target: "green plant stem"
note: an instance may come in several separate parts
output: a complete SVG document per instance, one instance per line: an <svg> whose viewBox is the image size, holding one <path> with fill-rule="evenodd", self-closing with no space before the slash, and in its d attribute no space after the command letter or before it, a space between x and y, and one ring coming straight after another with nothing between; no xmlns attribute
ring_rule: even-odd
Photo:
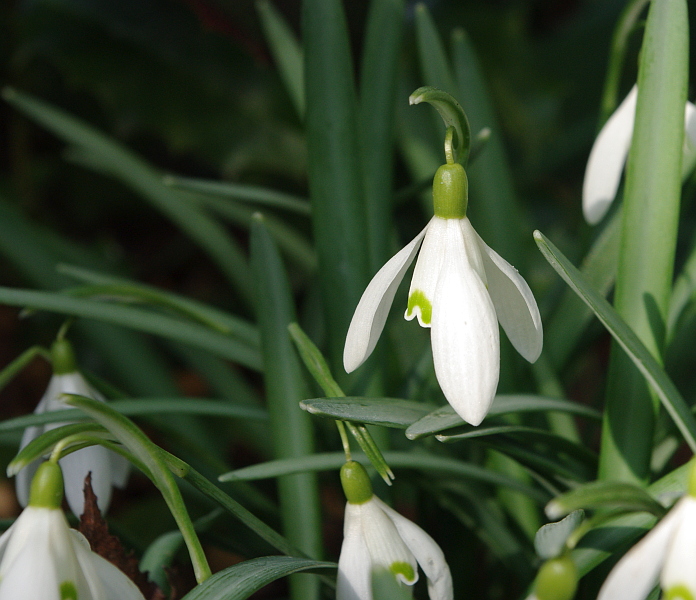
<svg viewBox="0 0 696 600"><path fill-rule="evenodd" d="M614 304L618 312L633 328L638 337L659 361L663 351L666 319L670 299L681 190L681 166L688 67L688 18L685 0L654 0L651 5L641 55L638 84L638 96L633 139L628 161L624 199L621 243ZM649 478L654 423L659 403L649 393L644 379L618 344L614 343L611 354L599 470L599 478L645 483Z"/></svg>

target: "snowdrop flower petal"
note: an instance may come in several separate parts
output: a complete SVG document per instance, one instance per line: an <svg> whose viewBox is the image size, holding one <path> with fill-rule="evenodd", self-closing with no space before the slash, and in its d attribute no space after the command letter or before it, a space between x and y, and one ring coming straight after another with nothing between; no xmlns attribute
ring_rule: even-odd
<svg viewBox="0 0 696 600"><path fill-rule="evenodd" d="M675 533L680 526L684 512L687 507L683 498L646 536L624 555L608 576L600 590L597 600L644 600L657 582L664 563L668 548ZM690 564L689 569L694 567Z"/></svg>
<svg viewBox="0 0 696 600"><path fill-rule="evenodd" d="M97 503L101 513L105 512L110 503L112 494L112 482L110 457L111 451L101 446L91 446L70 454L60 459L59 464L63 470L65 481L65 496L71 510L76 516L80 516L84 511L84 482L87 474L91 473L91 484L97 499Z"/></svg>
<svg viewBox="0 0 696 600"><path fill-rule="evenodd" d="M661 585L666 595L671 590L677 588L686 589L692 598L696 597L696 569L694 569L694 561L696 557L696 499L692 496L686 496L680 502L680 520L678 526L674 527L672 540L667 551L661 576Z"/></svg>
<svg viewBox="0 0 696 600"><path fill-rule="evenodd" d="M402 539L421 567L427 578L428 582L429 597L433 600L447 600L453 598L453 587L451 574L443 553L439 546L424 530L388 506L378 498L374 500L392 521Z"/></svg>
<svg viewBox="0 0 696 600"><path fill-rule="evenodd" d="M478 273L471 266L459 224L456 220L449 220L447 232L449 239L433 304L432 329L431 340L436 375L445 396L454 409L464 420L473 425L479 425L489 409L494 397L499 377L499 335L495 309L487 290Z"/></svg>
<svg viewBox="0 0 696 600"><path fill-rule="evenodd" d="M591 151L585 173L583 185L583 211L586 221L590 224L597 224L606 213L616 194L630 146L633 132L638 87L634 85L631 91L605 124L596 139Z"/></svg>
<svg viewBox="0 0 696 600"><path fill-rule="evenodd" d="M406 271L414 259L427 230L427 226L412 241L389 260L374 277L363 294L352 318L347 335L343 357L345 370L350 373L362 364L373 351L385 324L395 294Z"/></svg>
<svg viewBox="0 0 696 600"><path fill-rule="evenodd" d="M370 554L362 534L362 525L354 510L355 506L347 502L346 507L344 525L344 539L338 564L337 589L336 594L337 600L363 600L371 598L371 561Z"/></svg>
<svg viewBox="0 0 696 600"><path fill-rule="evenodd" d="M92 594L95 599L100 598L124 600L142 600L142 594L132 580L111 563L91 550L88 542L84 536L78 531L72 529L68 530L74 541L73 546L78 563L83 571Z"/></svg>
<svg viewBox="0 0 696 600"><path fill-rule="evenodd" d="M474 230L468 219L463 219L462 228L466 235L474 237L478 243L483 262L490 296L500 323L513 346L525 359L532 363L538 359L543 345L543 335L541 319L537 304L529 286L517 270L488 246Z"/></svg>

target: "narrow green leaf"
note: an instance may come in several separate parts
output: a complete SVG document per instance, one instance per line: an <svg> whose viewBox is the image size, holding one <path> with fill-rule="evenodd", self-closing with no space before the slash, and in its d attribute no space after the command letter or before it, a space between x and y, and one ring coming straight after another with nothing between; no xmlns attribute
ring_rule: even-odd
<svg viewBox="0 0 696 600"><path fill-rule="evenodd" d="M198 321L222 332L236 337L252 346L259 346L259 336L257 328L250 323L238 317L200 302L195 301L183 296L124 278L83 268L74 265L60 264L56 267L58 272L80 281L97 286L122 286L125 297L131 295L135 298L171 309L187 317Z"/></svg>
<svg viewBox="0 0 696 600"><path fill-rule="evenodd" d="M322 388L326 394L335 397L344 397L345 395L334 379L324 357L314 344L299 326L296 322L287 326L291 336L306 367L315 380Z"/></svg>
<svg viewBox="0 0 696 600"><path fill-rule="evenodd" d="M601 420L601 413L591 408L571 401L532 395L501 395L496 396L487 417L524 412L542 412L553 411L573 414L597 420ZM405 435L410 439L415 439L464 425L464 421L459 417L451 406L447 405L433 411L408 427Z"/></svg>
<svg viewBox="0 0 696 600"><path fill-rule="evenodd" d="M307 216L311 215L311 207L308 199L263 187L222 181L183 177L172 175L167 175L162 178L165 185L192 192L237 200L268 207L286 210L298 214ZM262 4L271 5L267 1Z"/></svg>
<svg viewBox="0 0 696 600"><path fill-rule="evenodd" d="M311 455L314 450L314 434L310 417L299 408L299 402L309 394L288 330L288 325L296 320L289 282L279 253L259 214L251 225L251 264L254 277L257 302L257 318L261 335L263 361L265 365L264 379L274 454L275 458L291 458ZM316 476L306 473L281 478L278 483L283 528L287 538L311 557L320 557L322 548L318 490ZM319 592L318 581L313 578L291 578L291 596L299 600L317 599Z"/></svg>
<svg viewBox="0 0 696 600"><path fill-rule="evenodd" d="M557 522L547 524L543 526L537 531L534 541L535 550L538 556L542 559L547 560L558 557L562 552L568 538L576 529L584 519L584 511L580 509L573 511L561 520Z"/></svg>
<svg viewBox="0 0 696 600"><path fill-rule="evenodd" d="M569 287L565 292L556 309L544 325L544 351L548 354L553 365L558 369L564 365L594 315L592 311ZM584 258L580 267L581 272L589 284L603 296L607 296L614 285L618 263L621 223L621 211L616 211L610 218Z"/></svg>
<svg viewBox="0 0 696 600"><path fill-rule="evenodd" d="M310 199L312 204L312 221L319 261L319 273L325 311L330 362L336 366L341 364L344 341L353 312L367 283L369 250L366 240L366 227L356 113L356 100L347 26L341 0L304 0L302 7L303 38L305 57L306 134L308 149Z"/></svg>
<svg viewBox="0 0 696 600"><path fill-rule="evenodd" d="M390 221L392 203L394 124L394 106L396 99L396 85L405 12L403 0L377 0L370 3L362 58L358 122L360 131L362 173L364 182L365 204L370 254L370 272L376 273L390 256L389 237L386 233L393 227Z"/></svg>
<svg viewBox="0 0 696 600"><path fill-rule="evenodd" d="M596 481L572 490L556 498L546 505L546 514L551 518L558 518L579 509L619 509L625 511L645 511L659 517L665 514L665 508L643 488L624 482Z"/></svg>
<svg viewBox="0 0 696 600"><path fill-rule="evenodd" d="M127 418L114 410L106 403L77 395L65 394L65 402L84 411L105 427L146 466L148 474L162 494L185 540L193 565L195 575L198 583L205 581L211 574L210 568L179 490L167 464L163 459L161 449L148 439L146 435Z"/></svg>
<svg viewBox="0 0 696 600"><path fill-rule="evenodd" d="M179 341L208 350L214 354L228 359L257 370L261 370L261 359L258 351L245 343L202 326L143 309L115 304L68 297L60 294L0 287L0 303L49 311L90 319L94 319Z"/></svg>
<svg viewBox="0 0 696 600"><path fill-rule="evenodd" d="M259 0L256 4L266 40L270 49L282 80L289 94L299 118L304 119L305 107L304 61L303 51L295 35L279 11L267 0Z"/></svg>
<svg viewBox="0 0 696 600"><path fill-rule="evenodd" d="M667 314L672 286L680 207L682 172L681 166L684 141L684 111L688 82L689 36L687 0L654 0L650 5L640 57L637 87L638 91L632 141L627 163L623 200L621 243L614 299L615 310L628 323L649 352L660 361L664 346ZM644 483L649 480L654 425L659 405L656 398L651 398L643 378L616 343L612 343L607 385L605 415L600 456L600 478Z"/></svg>
<svg viewBox="0 0 696 600"><path fill-rule="evenodd" d="M160 174L148 164L126 148L82 121L46 103L11 88L4 88L3 98L24 114L42 125L67 142L79 148L92 166L116 177L150 202L207 252L245 300L251 301L251 283L245 258L239 246L223 227L181 196L181 192L168 188L162 183Z"/></svg>
<svg viewBox="0 0 696 600"><path fill-rule="evenodd" d="M407 400L391 398L341 397L339 398L320 398L303 400L299 405L305 410L312 414L341 420L354 421L370 424L404 429L431 412L434 407L423 403Z"/></svg>
<svg viewBox="0 0 696 600"><path fill-rule="evenodd" d="M425 3L417 3L415 11L415 19L419 60L423 77L427 84L444 91L452 95L456 94L457 90L445 49L433 19Z"/></svg>
<svg viewBox="0 0 696 600"><path fill-rule="evenodd" d="M549 263L575 292L593 311L602 323L625 351L655 391L691 449L696 453L696 421L688 406L670 379L649 351L634 332L603 297L588 284L582 275L541 232L535 230L534 237L540 250Z"/></svg>
<svg viewBox="0 0 696 600"><path fill-rule="evenodd" d="M0 391L21 371L38 356L41 356L50 362L50 354L45 348L38 346L34 346L24 351L20 356L19 356L4 367L0 373Z"/></svg>
<svg viewBox="0 0 696 600"><path fill-rule="evenodd" d="M182 598L182 600L244 600L269 583L282 577L297 573L311 571L322 571L326 569L335 569L337 564L293 557L270 556L252 559L229 567L217 573L204 583L196 587Z"/></svg>
<svg viewBox="0 0 696 600"><path fill-rule="evenodd" d="M494 485L501 485L515 489L541 502L546 502L549 496L540 490L510 477L492 471L457 459L438 456L433 454L389 451L383 453L386 460L396 468L418 469L428 474L435 472L466 479L471 479ZM281 475L306 471L322 471L339 469L346 462L344 453L335 453L321 453L300 459L291 459L266 462L230 472L220 476L220 481L231 481L240 480L249 481L276 477ZM362 460L359 454L354 460Z"/></svg>

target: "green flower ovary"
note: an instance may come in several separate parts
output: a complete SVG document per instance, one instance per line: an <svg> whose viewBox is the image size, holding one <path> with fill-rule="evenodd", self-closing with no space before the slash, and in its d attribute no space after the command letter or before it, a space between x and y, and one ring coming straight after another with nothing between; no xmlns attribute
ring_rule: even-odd
<svg viewBox="0 0 696 600"><path fill-rule="evenodd" d="M667 590L664 595L664 600L694 600L694 597L690 590L684 585L680 583L680 585L673 586Z"/></svg>
<svg viewBox="0 0 696 600"><path fill-rule="evenodd" d="M468 180L464 168L459 163L443 165L437 169L433 182L433 200L435 216L444 219L461 219L465 217L468 203Z"/></svg>
<svg viewBox="0 0 696 600"><path fill-rule="evenodd" d="M416 307L420 307L420 322L427 325L430 325L432 317L432 304L423 291L416 289L409 296L407 308L407 316L412 319L413 311Z"/></svg>

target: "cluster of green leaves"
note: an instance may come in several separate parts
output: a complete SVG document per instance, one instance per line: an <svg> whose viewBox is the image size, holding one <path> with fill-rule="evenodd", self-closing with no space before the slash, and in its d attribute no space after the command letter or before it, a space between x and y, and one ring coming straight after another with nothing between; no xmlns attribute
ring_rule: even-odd
<svg viewBox="0 0 696 600"><path fill-rule="evenodd" d="M24 427L52 422L77 422L38 438L10 463L15 471L70 434L124 453L155 485L159 494L131 500L109 517L113 528L143 555L142 566L161 587L168 587L165 569L187 548L199 583L185 598L245 598L271 581L290 575L290 597L309 600L333 595L332 570L340 540L324 536L339 478L320 474L338 470L346 458L332 421L341 421L363 452L353 454L394 486L375 490L417 513L419 522L439 541L454 568L455 590L483 597L522 598L541 560L569 550L583 576L650 526L686 483L678 449L696 450L696 428L690 396L696 252L678 249L676 281L663 293L664 343L657 353L636 328L636 314L615 311L607 300L619 272L636 271L643 258L622 235L622 210L614 210L595 233L579 222L579 178L593 134L607 52L586 39L607 39L618 19L603 109L605 119L634 72L629 62L642 38L635 28L646 2L608 2L581 8L555 29L530 5L476 7L442 3L439 28L425 4L372 0L364 13L337 0L305 0L297 5L300 28L270 0L261 0L252 13L244 5L151 2L154 18L141 18L137 2L37 3L12 19L27 47L17 46L4 99L11 109L14 186L3 178L0 195L1 304L23 309L26 343L0 374L2 388L40 358L66 317L73 320L69 333L92 383L111 400L107 405L72 396L67 410L0 421L0 443L9 463ZM408 106L409 93L426 84L458 98L470 122L469 216L482 238L530 280L543 314L546 346L538 363L529 368L503 340L499 394L482 426L470 427L446 404L435 379L427 333L393 315L372 358L349 377L340 361L350 317L370 277L432 215L428 187L442 161L443 123L431 108ZM604 410L602 353L608 333L654 395L654 436L634 430L628 444L650 459L643 473L628 482L606 482L620 469L598 441ZM682 228L665 228L650 217L651 243L675 246L678 232L693 248L692 180L670 192L671 219L682 201ZM637 157L626 190L653 189L639 179L673 160L657 146ZM218 546L245 559L211 576L204 547ZM28 151L28 132L49 131L49 149L59 140L62 156ZM241 32L256 21L277 69L260 68L261 45ZM31 79L45 69L63 86L54 94ZM375 577L382 598L401 598L387 578ZM680 62L646 85L665 89ZM81 94L98 101L99 111L81 109ZM201 282L200 289L181 282L181 273ZM127 241L141 234L147 251ZM674 32L656 30L654 44ZM535 227L548 231L565 255ZM152 432L153 443L129 418ZM121 230L108 228L117 214ZM61 190L50 203L51 185ZM606 480L596 481L602 462Z"/></svg>

